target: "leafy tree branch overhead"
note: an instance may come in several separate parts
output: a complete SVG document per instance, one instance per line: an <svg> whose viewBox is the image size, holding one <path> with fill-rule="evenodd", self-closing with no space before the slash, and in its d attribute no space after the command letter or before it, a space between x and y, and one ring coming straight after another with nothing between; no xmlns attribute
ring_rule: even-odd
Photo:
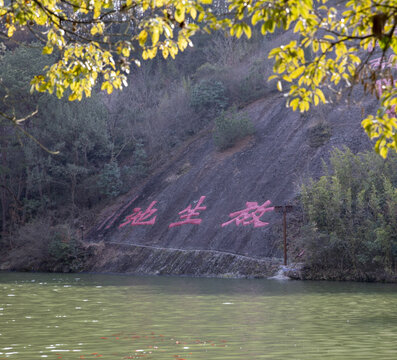
<svg viewBox="0 0 397 360"><path fill-rule="evenodd" d="M261 1L234 1L230 8L237 12L237 17L242 23L234 23L231 28L231 33L237 32L240 27L259 24L264 35L278 27L290 29L299 34L299 41L295 40L272 50L269 55L274 61L274 75L270 77L277 79L277 86L282 92L283 82L292 83L288 88L288 106L303 112L308 110L310 106L328 102L325 94L341 94L343 90L359 83L363 85L365 90L380 98L380 105L376 115L370 115L361 123L371 139L377 139L375 149L381 156L386 157L389 148L397 150L397 128L396 115L394 110L397 103L397 90L394 85L392 69L397 66L397 57L388 55L397 53L397 39L396 35L397 17L397 4L395 0L352 0L345 2L321 0ZM380 57L378 66L371 65L370 58ZM381 91L377 91L376 86L385 79L390 80L382 83ZM384 66L386 58L390 59L388 66Z"/></svg>
<svg viewBox="0 0 397 360"><path fill-rule="evenodd" d="M263 35L273 32L277 28L292 29L300 37L272 50L269 55L274 61L274 74L279 90L285 88L288 95L287 105L302 112L309 110L310 106L326 103L329 97L357 84L363 85L364 89L381 100L377 113L364 119L362 123L368 135L377 140L375 149L385 158L389 148L397 150L397 121L394 109L397 104L397 90L394 85L393 71L397 64L397 57L389 57L397 54L397 4L395 0L352 0L345 2L321 0L229 0L228 16L220 16L211 0L17 0L0 0L0 26L4 36L11 37L18 28L27 28L45 42L44 52L50 54L56 50L60 55L55 62L48 67L45 74L36 76L32 81L32 88L41 91L47 91L62 97L67 89L70 100L81 100L84 95L89 97L95 84L100 80L102 89L110 93L127 85L127 77L132 63L139 65L139 59L151 59L160 53L163 57L174 56L191 44L193 35L199 31L226 30L234 37L251 36L253 26L259 26ZM375 66L369 60L380 57L379 65ZM383 66L387 59L388 66Z"/></svg>
<svg viewBox="0 0 397 360"><path fill-rule="evenodd" d="M190 38L200 27L193 21L187 21L187 17L200 21L211 16L202 6L210 0L194 0L181 2L177 0L144 1L80 0L23 0L13 1L8 4L0 0L0 14L5 35L11 38L18 27L28 28L38 37L45 41L44 53L50 54L56 49L61 53L60 59L48 68L45 75L35 77L32 82L32 86L39 91L55 92L58 97L62 97L66 89L70 89L69 100L81 100L84 94L89 97L99 75L102 82L102 89L110 93L127 85L127 75L132 61L139 65L139 61L136 56L138 47L143 59L152 59L160 50L164 57L177 55L178 51L182 51L191 43Z"/></svg>

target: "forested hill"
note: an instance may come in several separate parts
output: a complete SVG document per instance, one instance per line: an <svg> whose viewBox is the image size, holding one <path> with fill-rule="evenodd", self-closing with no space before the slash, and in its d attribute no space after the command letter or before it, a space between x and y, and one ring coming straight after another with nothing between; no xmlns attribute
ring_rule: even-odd
<svg viewBox="0 0 397 360"><path fill-rule="evenodd" d="M296 204L300 185L312 176L316 178L323 174L323 161L328 162L331 148L347 146L354 152L370 149L370 142L360 126L362 113L370 111L376 101L357 95L340 99L302 115L285 107L285 98L266 80L271 71L271 63L267 58L268 50L292 35L281 33L266 41L256 33L250 41L240 41L219 35L199 37L197 45L174 60L157 60L146 63L131 74L130 87L109 97L99 91L83 103L72 103L41 94L29 94L28 80L45 65L38 47L8 47L1 51L1 76L8 89L6 109L16 109L19 116L30 113L39 105L39 113L26 122L26 129L44 147L61 152L52 156L32 140L22 136L13 128L2 122L1 190L2 269L74 271L78 270L147 273L210 275L263 275L271 272L280 261L282 254L281 214L262 211L275 205ZM302 217L300 206L296 206L289 216L292 243ZM257 207L257 220L249 216L239 225L230 214L244 210ZM302 252L299 247L290 245L290 259ZM169 226L185 220L192 223Z"/></svg>
<svg viewBox="0 0 397 360"><path fill-rule="evenodd" d="M294 204L299 185L311 176L319 176L323 172L322 162L328 160L330 149L347 145L354 151L363 150L369 148L369 141L360 127L361 107L332 104L306 116L286 110L284 97L274 92L242 109L254 126L253 134L245 137L226 150L220 151L216 148L211 132L203 131L181 147L178 153L158 170L141 188L133 190L116 206L102 212L96 225L90 233L90 241L102 241L113 250L93 262L93 271L122 271L144 273L211 275L227 274L240 275L260 275L271 271L278 258L282 257L281 215L271 211L263 214L259 221L270 223L266 226L256 226L253 216L245 218L247 223L230 221L240 214L228 215L246 209L249 201L261 206L269 200L274 205ZM185 224L169 227L174 223L184 221L188 206L195 211L190 219L201 219L201 224ZM301 217L300 209L296 208L289 218L292 223ZM291 249L289 256L295 259L301 249ZM259 206L256 215L262 214ZM229 253L245 256L234 256Z"/></svg>

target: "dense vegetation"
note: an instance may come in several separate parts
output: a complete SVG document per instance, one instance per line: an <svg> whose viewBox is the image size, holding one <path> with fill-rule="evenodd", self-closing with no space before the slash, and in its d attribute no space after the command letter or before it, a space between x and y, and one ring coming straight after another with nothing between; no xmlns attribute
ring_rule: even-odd
<svg viewBox="0 0 397 360"><path fill-rule="evenodd" d="M305 249L305 258L313 273L328 278L345 278L350 275L365 278L367 273L382 272L391 273L396 271L397 255L397 156L391 156L386 160L371 152L356 155L346 148L342 150L334 150L331 157L330 168L324 167L325 175L316 181L312 180L301 188L301 200L303 205L305 225L301 240L300 247Z"/></svg>
<svg viewBox="0 0 397 360"><path fill-rule="evenodd" d="M126 192L144 180L170 153L187 139L205 128L212 129L214 118L235 119L239 117L237 108L262 96L269 90L263 75L267 69L262 54L263 45L259 35L250 41L240 42L220 35L214 38L204 35L200 39L200 46L186 52L175 60L156 60L146 63L131 74L132 87L108 97L98 89L90 97L79 102L72 102L42 93L30 93L30 79L52 60L41 55L42 47L32 41L25 45L4 47L0 53L1 102L0 111L14 115L18 119L37 110L37 114L15 126L6 119L0 119L1 164L0 211L1 247L5 250L25 246L26 251L40 250L49 265L52 258L64 257L66 263L70 263L70 252L77 253L80 226L89 227L95 216L95 211L108 203L113 198ZM230 128L222 132L217 125L215 136L217 140L224 135L229 147L237 137L229 138ZM245 126L252 132L249 121L245 116ZM40 243L28 239L43 239ZM53 155L44 149L59 153ZM239 137L249 132L240 132Z"/></svg>

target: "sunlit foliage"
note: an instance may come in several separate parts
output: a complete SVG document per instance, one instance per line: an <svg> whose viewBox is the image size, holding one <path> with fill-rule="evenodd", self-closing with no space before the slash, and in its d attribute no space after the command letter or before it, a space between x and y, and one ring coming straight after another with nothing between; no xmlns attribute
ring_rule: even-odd
<svg viewBox="0 0 397 360"><path fill-rule="evenodd" d="M64 1L56 0L8 1L0 0L0 17L4 30L4 35L11 37L18 28L28 28L45 42L44 53L51 54L55 50L59 51L60 59L48 67L45 75L36 76L32 82L32 87L39 91L48 91L62 97L66 89L70 89L69 100L81 100L84 94L90 96L92 89L99 77L102 83L102 89L110 93L127 85L127 75L130 70L131 61L139 65L138 53L144 60L153 58L160 52L165 59L169 56L174 58L177 53L184 50L191 42L190 37L200 28L195 21L199 22L214 17L202 6L211 2L211 0L190 0L182 2L178 0L159 0L155 1L141 0L136 1L128 0L115 1L109 0L78 0Z"/></svg>
<svg viewBox="0 0 397 360"><path fill-rule="evenodd" d="M0 20L6 36L11 37L18 28L28 28L46 42L44 53L60 52L59 59L46 69L46 74L36 76L32 82L32 89L51 92L62 98L66 90L70 100L81 100L84 94L89 96L95 83L100 80L102 89L109 93L126 85L131 63L139 64L140 59L151 59L160 53L164 58L173 57L192 43L191 37L200 30L225 29L233 36L240 37L244 34L250 38L253 26L259 26L263 35L273 32L276 28L291 29L296 34L289 43L273 49L269 55L274 61L274 74L271 78L277 79L277 87L288 95L287 105L302 112L309 110L310 106L328 102L332 94L341 94L343 90L359 83L363 85L366 91L380 97L380 106L376 114L367 116L362 124L370 138L377 139L375 149L383 158L387 156L388 148L397 149L397 121L394 109L397 104L397 90L394 86L392 69L396 67L396 57L391 58L391 66L381 66L386 56L397 54L397 38L395 34L397 23L397 6L395 0L352 0L345 2L322 0L230 0L227 17L223 17L215 10L211 0L122 0L118 1L106 0L19 0L11 2L0 0ZM371 66L367 63L375 55L382 57L378 67ZM388 79L380 94L376 92L376 82L382 79Z"/></svg>
<svg viewBox="0 0 397 360"><path fill-rule="evenodd" d="M274 49L270 53L270 57L274 59L274 74L271 78L277 79L277 87L283 92L283 82L292 83L287 89L289 106L302 112L309 110L310 106L328 102L329 94L340 94L345 89L359 83L363 85L365 90L376 95L375 85L377 80L393 77L391 70L396 64L396 58L392 57L391 66L386 67L382 66L388 53L397 54L397 39L395 32L397 21L397 3L392 0L353 0L345 2L339 2L323 0L295 0L285 1L277 0L241 1L233 0L230 9L237 12L236 18L242 21L233 23L230 32L239 36L242 32L249 33L246 26L259 25L264 35L274 31L276 27L291 29L300 36L288 43ZM380 99L380 106L376 115L371 115L364 119L362 124L370 138L377 139L375 149L385 158L389 148L397 149L397 126L395 114L392 110L397 103L397 90L392 79L383 89ZM369 59L377 53L381 58L378 67L369 66Z"/></svg>

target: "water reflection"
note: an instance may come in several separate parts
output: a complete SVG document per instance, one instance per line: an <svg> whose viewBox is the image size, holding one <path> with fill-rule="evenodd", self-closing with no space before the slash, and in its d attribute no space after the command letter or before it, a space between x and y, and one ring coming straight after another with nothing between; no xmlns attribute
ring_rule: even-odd
<svg viewBox="0 0 397 360"><path fill-rule="evenodd" d="M260 280L236 280L152 277L140 277L84 274L72 275L0 273L0 359L28 360L47 357L53 359L206 359L212 360L231 359L375 359L397 359L397 289L396 285L374 284L309 282L283 282Z"/></svg>

